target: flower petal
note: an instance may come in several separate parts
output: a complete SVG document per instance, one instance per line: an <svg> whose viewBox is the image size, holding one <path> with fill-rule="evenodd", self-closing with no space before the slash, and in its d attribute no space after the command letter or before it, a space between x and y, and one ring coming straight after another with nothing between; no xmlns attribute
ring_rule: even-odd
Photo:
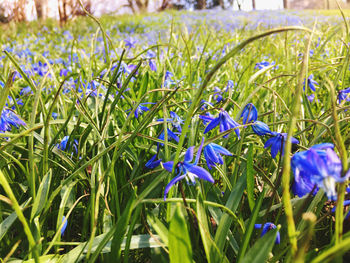
<svg viewBox="0 0 350 263"><path fill-rule="evenodd" d="M220 121L220 119L218 118L216 118L212 120L205 129L204 132L204 134L215 128L215 127L219 125Z"/></svg>
<svg viewBox="0 0 350 263"><path fill-rule="evenodd" d="M174 163L173 161L168 161L170 162L162 163L162 165L164 168L165 169L170 172L172 172L173 167Z"/></svg>
<svg viewBox="0 0 350 263"><path fill-rule="evenodd" d="M185 164L185 166L188 172L190 172L196 175L200 179L208 181L212 183L214 183L214 180L208 171L207 171L203 168L195 165L191 165Z"/></svg>
<svg viewBox="0 0 350 263"><path fill-rule="evenodd" d="M172 186L176 184L176 183L184 178L185 178L186 175L180 175L182 176L178 176L172 179L169 183L165 188L164 195L164 202L166 199L167 194Z"/></svg>

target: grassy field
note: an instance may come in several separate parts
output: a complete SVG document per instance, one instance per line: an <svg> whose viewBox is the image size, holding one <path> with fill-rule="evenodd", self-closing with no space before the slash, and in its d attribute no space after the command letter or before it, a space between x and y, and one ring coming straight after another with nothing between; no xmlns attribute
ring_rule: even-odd
<svg viewBox="0 0 350 263"><path fill-rule="evenodd" d="M350 222L347 217L348 195L350 128L349 26L338 11L222 12L206 11L156 14L152 15L91 18L78 18L59 28L55 21L3 26L0 36L0 107L2 111L0 123L0 256L2 262L286 262L348 262L350 242Z"/></svg>

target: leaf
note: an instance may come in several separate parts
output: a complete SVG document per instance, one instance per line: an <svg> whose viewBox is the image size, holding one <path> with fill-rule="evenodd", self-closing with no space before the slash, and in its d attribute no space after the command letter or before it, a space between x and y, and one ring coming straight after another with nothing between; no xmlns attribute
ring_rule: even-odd
<svg viewBox="0 0 350 263"><path fill-rule="evenodd" d="M258 263L265 263L275 243L276 238L278 229L272 229L257 241L253 246L247 253L241 262Z"/></svg>
<svg viewBox="0 0 350 263"><path fill-rule="evenodd" d="M250 238L251 238L254 227L254 225L258 217L259 211L263 201L265 195L266 189L265 187L264 189L260 195L258 200L255 206L254 207L252 214L250 217L249 221L248 226L244 234L243 240L238 256L238 261L236 262L247 262L241 259L244 256L249 244Z"/></svg>
<svg viewBox="0 0 350 263"><path fill-rule="evenodd" d="M247 193L250 210L252 211L254 207L255 202L254 197L254 177L253 158L253 144L250 144L248 149L247 164L246 162L247 168Z"/></svg>
<svg viewBox="0 0 350 263"><path fill-rule="evenodd" d="M219 252L220 251L216 243L213 239L210 233L208 224L207 215L205 210L201 192L199 191L198 190L197 203L197 215L198 225L202 239L203 244L207 259L209 263L214 262L212 263L221 262L228 262L228 261L224 254Z"/></svg>
<svg viewBox="0 0 350 263"><path fill-rule="evenodd" d="M0 91L0 117L6 102L6 101L8 97L10 90L13 84L13 77L15 73L16 72L11 72L4 87Z"/></svg>
<svg viewBox="0 0 350 263"><path fill-rule="evenodd" d="M31 221L36 216L40 214L41 211L45 206L47 199L51 181L51 177L52 171L51 168L46 174L43 179L39 187L39 189L36 198L35 198L31 214Z"/></svg>
<svg viewBox="0 0 350 263"><path fill-rule="evenodd" d="M1 240L10 228L11 226L17 218L17 216L16 212L13 212L0 223L0 242ZM28 200L23 203L20 207L22 209L26 207L29 203L31 199L30 197Z"/></svg>
<svg viewBox="0 0 350 263"><path fill-rule="evenodd" d="M169 235L169 254L170 262L180 262L184 263L188 262L192 263L192 250L190 238L188 231L187 224L179 203L178 203L176 207L175 212L170 222Z"/></svg>
<svg viewBox="0 0 350 263"><path fill-rule="evenodd" d="M238 207L239 204L246 186L246 176L243 174L239 179L238 181L232 190L227 202L225 206L233 212L235 212ZM215 235L215 242L221 252L224 248L224 247L226 240L227 234L229 230L233 220L231 216L225 213L221 218L219 223L218 224L218 228Z"/></svg>
<svg viewBox="0 0 350 263"><path fill-rule="evenodd" d="M160 237L162 241L163 243L164 241L165 246L168 246L168 238L169 234L168 230L164 224L153 214L148 214L147 219L149 223L156 232Z"/></svg>

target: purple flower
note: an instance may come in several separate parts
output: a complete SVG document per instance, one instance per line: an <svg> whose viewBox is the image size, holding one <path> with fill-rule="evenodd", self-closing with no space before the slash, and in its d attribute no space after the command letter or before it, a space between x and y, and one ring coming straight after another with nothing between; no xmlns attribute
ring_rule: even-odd
<svg viewBox="0 0 350 263"><path fill-rule="evenodd" d="M271 154L273 158L275 158L279 151L282 150L282 154L283 156L284 148L284 142L286 141L287 137L287 133L282 133L272 132L273 137L267 140L264 146L264 148L272 147L271 148ZM297 144L300 142L292 136L291 141L292 143Z"/></svg>
<svg viewBox="0 0 350 263"><path fill-rule="evenodd" d="M201 152L203 146L204 138L198 150L196 158L192 164L194 146L188 148L185 154L184 162L178 162L176 165L176 170L177 176L171 180L165 188L164 195L164 200L166 200L167 193L169 192L170 188L174 186L177 182L185 178L193 184L195 184L195 178L208 181L214 184L214 180L208 171L207 171L201 167L197 166L197 164L200 158ZM167 171L172 172L174 164L173 160L162 164Z"/></svg>
<svg viewBox="0 0 350 263"><path fill-rule="evenodd" d="M260 136L262 136L266 134L272 134L272 133L269 128L268 125L263 122L259 121L255 121L253 125L251 126L254 133L255 133Z"/></svg>
<svg viewBox="0 0 350 263"><path fill-rule="evenodd" d="M70 136L69 138L69 136L65 136L61 141L60 143L56 145L56 147L63 151L68 151L70 148L72 144L75 152L76 154L78 151L78 140L74 139L73 143L71 140L70 144L68 144Z"/></svg>
<svg viewBox="0 0 350 263"><path fill-rule="evenodd" d="M350 87L343 90L340 90L338 94L338 97L339 105L343 100L350 101Z"/></svg>
<svg viewBox="0 0 350 263"><path fill-rule="evenodd" d="M8 131L10 131L12 126L16 127L17 129L21 126L26 126L26 123L17 116L12 110L8 109L4 108L6 109L3 109L0 117L0 132L2 133Z"/></svg>
<svg viewBox="0 0 350 263"><path fill-rule="evenodd" d="M205 129L204 134L215 128L215 127L219 125L220 127L220 132L223 132L233 128L236 128L235 131L235 132L239 139L240 138L239 134L240 134L239 130L237 127L240 125L232 119L226 111L222 109L218 117L212 120ZM223 136L226 138L228 135Z"/></svg>
<svg viewBox="0 0 350 263"><path fill-rule="evenodd" d="M125 46L129 49L134 48L136 43L138 42L132 38L128 38L130 39L125 39L124 42L125 42Z"/></svg>
<svg viewBox="0 0 350 263"><path fill-rule="evenodd" d="M322 188L325 192L329 200L335 201L337 199L336 186L336 182L345 182L350 175L350 169L344 177L341 177L342 167L341 161L333 149L334 145L330 143L323 143L312 146L309 150L296 153L292 158L291 162L294 175L294 180L292 190L296 195L301 196L310 193L312 189Z"/></svg>
<svg viewBox="0 0 350 263"><path fill-rule="evenodd" d="M169 118L168 117L167 122L170 122L174 128L176 128L180 133L182 132L182 128L181 126L184 122L184 120L175 113L176 112L170 111L170 114L171 118ZM160 119L156 120L162 122L165 120L162 118Z"/></svg>
<svg viewBox="0 0 350 263"><path fill-rule="evenodd" d="M223 98L222 93L222 92L218 87L214 87L215 94L214 92L213 97L213 99L216 100L217 103L221 102Z"/></svg>
<svg viewBox="0 0 350 263"><path fill-rule="evenodd" d="M269 63L271 62L265 61L260 62L256 63L255 67L254 68L254 69L258 69L260 70L271 65L275 65L275 62Z"/></svg>
<svg viewBox="0 0 350 263"><path fill-rule="evenodd" d="M252 123L250 122L255 122L257 120L258 114L256 107L251 103L250 103L246 105L243 110L240 117L242 118L243 116L243 124Z"/></svg>
<svg viewBox="0 0 350 263"><path fill-rule="evenodd" d="M149 66L152 71L156 72L157 70L157 66L154 60L150 59L149 62Z"/></svg>
<svg viewBox="0 0 350 263"><path fill-rule="evenodd" d="M153 155L149 161L145 164L145 168L146 167L150 169L153 169L157 167L158 167L161 162L161 159L157 160L156 161L157 155L156 153L155 155Z"/></svg>
<svg viewBox="0 0 350 263"><path fill-rule="evenodd" d="M62 219L63 227L62 225L61 232L61 236L63 236L67 226L67 221L65 216L63 216Z"/></svg>
<svg viewBox="0 0 350 263"><path fill-rule="evenodd" d="M265 235L268 231L272 229L276 229L276 227L273 223L267 222L269 223L265 223L262 227L262 224L255 224L254 227L255 229L259 229L263 228L261 235L261 237ZM280 234L278 230L275 242L275 244L280 244Z"/></svg>
<svg viewBox="0 0 350 263"><path fill-rule="evenodd" d="M148 111L150 111L148 110L150 109L143 105L152 104L156 104L154 103L147 102L145 103L140 103L137 107L134 113L134 115L137 119L141 114L142 116L143 112ZM128 110L125 111L127 112L132 111L132 109L128 109Z"/></svg>
<svg viewBox="0 0 350 263"><path fill-rule="evenodd" d="M313 79L313 74L312 74L308 77L307 82L307 84L310 89L315 92L316 90L316 86L314 85L320 85L314 80ZM305 92L305 79L303 83L304 87L303 85L303 89Z"/></svg>
<svg viewBox="0 0 350 263"><path fill-rule="evenodd" d="M218 164L223 164L224 162L222 157L221 154L225 155L232 156L232 153L231 153L226 149L219 145L214 143L211 143L204 147L203 153L207 163L208 168L210 169Z"/></svg>
<svg viewBox="0 0 350 263"><path fill-rule="evenodd" d="M168 141L172 140L172 139L176 141L177 142L179 142L179 137L173 132L168 128L167 129ZM164 131L163 131L158 138L158 139L163 140L165 139L165 135ZM162 142L161 145L163 146Z"/></svg>

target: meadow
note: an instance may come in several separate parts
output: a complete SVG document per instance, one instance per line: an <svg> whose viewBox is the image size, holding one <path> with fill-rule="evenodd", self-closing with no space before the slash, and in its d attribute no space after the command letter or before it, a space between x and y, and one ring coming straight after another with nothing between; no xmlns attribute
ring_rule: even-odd
<svg viewBox="0 0 350 263"><path fill-rule="evenodd" d="M204 11L200 12L168 12L143 16L95 17L78 18L61 27L54 21L7 25L0 28L0 106L2 110L0 125L0 262L283 262L347 262L350 256L350 222L348 218L348 194L350 127L349 25L345 14L340 11L325 12L267 11L252 12Z"/></svg>

